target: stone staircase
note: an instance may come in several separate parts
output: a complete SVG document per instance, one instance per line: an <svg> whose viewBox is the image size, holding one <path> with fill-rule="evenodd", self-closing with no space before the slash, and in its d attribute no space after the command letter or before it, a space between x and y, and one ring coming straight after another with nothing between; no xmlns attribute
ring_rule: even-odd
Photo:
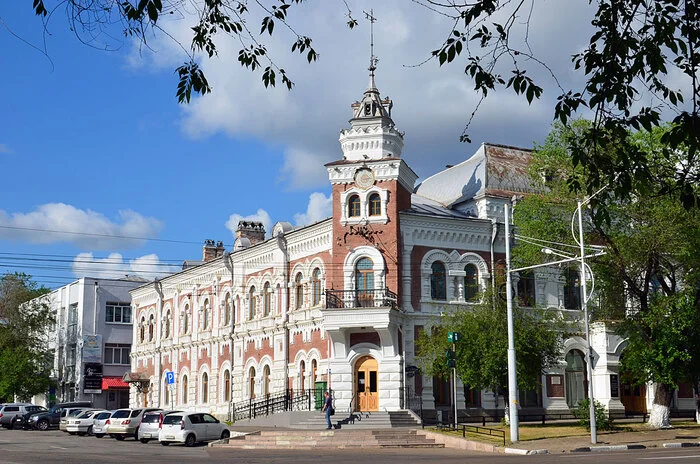
<svg viewBox="0 0 700 464"><path fill-rule="evenodd" d="M432 439L420 434L414 429L385 429L383 430L329 430L317 431L305 430L263 431L219 441L210 445L216 447L242 449L309 449L324 448L347 449L376 448L444 448L444 444L437 443Z"/></svg>
<svg viewBox="0 0 700 464"><path fill-rule="evenodd" d="M376 412L355 412L342 414L338 411L331 419L333 425L335 430L380 429L387 429L401 427L409 427L416 428L421 426L420 421L414 416L407 411ZM291 426L293 428L321 430L326 428L325 416L319 413L305 419Z"/></svg>

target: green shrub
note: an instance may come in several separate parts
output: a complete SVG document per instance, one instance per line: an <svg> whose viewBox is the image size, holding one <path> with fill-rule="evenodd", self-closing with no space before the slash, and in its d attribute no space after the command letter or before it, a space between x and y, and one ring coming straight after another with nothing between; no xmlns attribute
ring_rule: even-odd
<svg viewBox="0 0 700 464"><path fill-rule="evenodd" d="M599 430L612 430L614 427L612 418L610 418L604 406L599 401L594 401L596 428ZM579 401L577 408L573 412L574 416L579 419L579 423L587 429L590 429L590 402L588 398L583 400Z"/></svg>

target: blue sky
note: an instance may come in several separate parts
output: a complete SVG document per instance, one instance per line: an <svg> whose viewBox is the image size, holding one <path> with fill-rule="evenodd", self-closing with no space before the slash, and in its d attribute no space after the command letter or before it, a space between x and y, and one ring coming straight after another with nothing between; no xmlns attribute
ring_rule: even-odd
<svg viewBox="0 0 700 464"><path fill-rule="evenodd" d="M238 217L264 219L269 230L277 220L302 225L330 215L329 186L323 164L343 157L337 140L339 130L348 126L350 103L360 98L367 85L368 25L363 19L356 30L347 29L343 1L310 2L294 20L296 29L313 37L322 58L312 65L288 53L290 38L281 30L273 37L270 50L296 83L294 90L263 88L258 75L239 68L236 43L221 42L219 56L202 64L215 90L210 96L194 98L189 106L178 105L175 95L176 77L173 70L186 58L170 39L155 36L150 44L154 51L140 50L120 38L121 49L108 53L78 43L60 12L52 20L46 43L49 59L8 31L42 48L42 25L32 13L30 2L12 1L0 5L0 35L3 94L0 110L0 171L3 175L0 202L0 272L25 271L52 288L83 275L99 275L108 267L98 259L109 257L123 264L116 273L152 272L166 267L128 264L143 257L160 264L200 258L203 239L223 240L230 248ZM483 141L526 147L543 140L551 125L554 90L532 106L508 92L495 93L482 107L470 132L474 144L458 143L458 138L478 98L461 74L462 65L440 68L433 62L415 68L443 38L449 24L411 1L347 1L358 20L363 9L374 8L379 21L375 30L376 53L380 59L376 82L382 94L394 100L394 121L405 134L404 159L423 179L446 166L467 159ZM586 21L580 21L581 11L557 2L544 2L531 33L531 44L570 84L569 55L586 43ZM187 43L189 24L186 18L163 23L171 35ZM98 260L89 270L73 271L73 258ZM67 230L78 234L30 231L26 229ZM160 240L124 240L123 236L153 238ZM39 261L28 261L28 253L38 254ZM49 255L61 256L60 261L46 261Z"/></svg>

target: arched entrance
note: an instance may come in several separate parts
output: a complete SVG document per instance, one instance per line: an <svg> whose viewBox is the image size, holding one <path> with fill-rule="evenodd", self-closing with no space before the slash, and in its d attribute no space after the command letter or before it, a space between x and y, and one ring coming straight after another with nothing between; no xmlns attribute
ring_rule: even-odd
<svg viewBox="0 0 700 464"><path fill-rule="evenodd" d="M355 380L356 410L361 411L378 411L379 406L378 401L378 363L372 356L365 356L356 361L354 376Z"/></svg>
<svg viewBox="0 0 700 464"><path fill-rule="evenodd" d="M580 400L586 399L586 384L585 365L584 354L579 350L575 349L568 352L565 358L567 365L565 371L565 377L566 397L567 405L572 409L577 407Z"/></svg>

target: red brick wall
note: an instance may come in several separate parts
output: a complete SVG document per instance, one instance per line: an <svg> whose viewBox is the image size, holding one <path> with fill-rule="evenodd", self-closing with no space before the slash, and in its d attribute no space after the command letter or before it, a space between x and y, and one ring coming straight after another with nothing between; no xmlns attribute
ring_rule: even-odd
<svg viewBox="0 0 700 464"><path fill-rule="evenodd" d="M328 339L321 339L321 329L316 329L311 332L311 340L308 342L302 342L303 338L301 333L295 334L293 338L294 343L289 346L289 362L293 362L300 351L304 351L307 353L314 348L318 350L322 358L328 358Z"/></svg>

